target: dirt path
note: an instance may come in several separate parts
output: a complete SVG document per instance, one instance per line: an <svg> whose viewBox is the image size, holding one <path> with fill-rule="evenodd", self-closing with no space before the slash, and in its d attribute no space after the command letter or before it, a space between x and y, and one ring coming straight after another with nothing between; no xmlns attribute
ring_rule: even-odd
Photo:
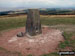
<svg viewBox="0 0 75 56"><path fill-rule="evenodd" d="M26 36L20 38L16 36L18 32L25 32L25 28L23 28L25 27L21 28L10 30L7 32L3 32L1 37L0 35L0 47L6 48L7 50L12 51L16 51L20 52L25 56L30 55L28 54L32 54L34 56L38 56L44 54L45 54L56 51L56 47L57 48L59 43L61 42L59 41L63 41L63 39L62 32L60 30L52 29L48 27L42 27L42 34L35 36L31 38L29 38Z"/></svg>

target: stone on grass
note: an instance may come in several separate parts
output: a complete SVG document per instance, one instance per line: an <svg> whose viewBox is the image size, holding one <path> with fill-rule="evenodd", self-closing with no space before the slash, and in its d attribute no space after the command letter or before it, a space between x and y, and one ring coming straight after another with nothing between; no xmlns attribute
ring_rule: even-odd
<svg viewBox="0 0 75 56"><path fill-rule="evenodd" d="M24 33L23 32L19 32L17 35L17 37L23 37L24 35Z"/></svg>

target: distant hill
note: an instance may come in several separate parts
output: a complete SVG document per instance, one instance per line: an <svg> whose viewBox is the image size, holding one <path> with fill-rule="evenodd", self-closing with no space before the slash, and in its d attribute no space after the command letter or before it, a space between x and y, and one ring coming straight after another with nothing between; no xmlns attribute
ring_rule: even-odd
<svg viewBox="0 0 75 56"><path fill-rule="evenodd" d="M26 13L26 9L22 9L16 8L0 8L0 15L6 15L11 14L9 15L14 14L19 14Z"/></svg>
<svg viewBox="0 0 75 56"><path fill-rule="evenodd" d="M70 9L72 8L66 9L68 8L63 9L65 8L39 8L40 14L45 15L67 15L65 14L71 15L75 15L75 9ZM19 9L13 8L11 8L7 9L9 8L3 9L5 8L0 8L0 15L6 15L10 14L8 15L17 14L27 14L27 9L23 8L24 9L20 9L18 8Z"/></svg>
<svg viewBox="0 0 75 56"><path fill-rule="evenodd" d="M11 10L10 9L0 8L0 12L7 11Z"/></svg>

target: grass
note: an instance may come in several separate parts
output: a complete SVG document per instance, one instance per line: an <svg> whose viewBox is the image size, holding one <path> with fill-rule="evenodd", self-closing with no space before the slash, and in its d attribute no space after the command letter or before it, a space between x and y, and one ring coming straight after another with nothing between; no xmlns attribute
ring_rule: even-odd
<svg viewBox="0 0 75 56"><path fill-rule="evenodd" d="M52 53L40 55L43 56L58 56L60 55L56 52L54 52Z"/></svg>
<svg viewBox="0 0 75 56"><path fill-rule="evenodd" d="M63 34L65 41L60 43L59 46L59 48L65 49L63 48L68 47L74 48L72 49L75 50L75 40L72 40L72 36L74 35L75 37L75 33L68 33L64 32Z"/></svg>
<svg viewBox="0 0 75 56"><path fill-rule="evenodd" d="M19 52L15 52L17 51L13 52L9 51L6 49L2 47L0 47L0 51L4 51L5 54L17 54L19 56L24 56Z"/></svg>
<svg viewBox="0 0 75 56"><path fill-rule="evenodd" d="M26 55L28 56L32 56L32 54L28 54L30 55Z"/></svg>
<svg viewBox="0 0 75 56"><path fill-rule="evenodd" d="M59 48L63 48L62 49L68 46L70 46L70 42L68 41L63 41L65 42L61 42L59 45Z"/></svg>
<svg viewBox="0 0 75 56"><path fill-rule="evenodd" d="M13 28L21 27L25 26L26 20L26 16L18 16L20 17L16 16L18 17L4 17L0 18L0 31ZM53 17L41 17L41 21L42 25L51 25L49 26L53 25L64 24L68 25L66 24L70 24L75 25L75 18L73 17L67 18L69 17L63 17L65 18L59 17L54 18L56 17L52 18Z"/></svg>
<svg viewBox="0 0 75 56"><path fill-rule="evenodd" d="M19 52L14 52L14 54L18 54L18 56L24 56Z"/></svg>
<svg viewBox="0 0 75 56"><path fill-rule="evenodd" d="M72 31L71 33L64 32L63 35L65 40L70 40L73 35Z"/></svg>
<svg viewBox="0 0 75 56"><path fill-rule="evenodd" d="M21 17L8 17L6 18L1 18L0 21L0 31L13 28L22 27L26 24L25 23L26 19L24 19Z"/></svg>
<svg viewBox="0 0 75 56"><path fill-rule="evenodd" d="M40 55L41 56L58 56L60 55L56 52L54 52L52 53ZM32 54L28 54L30 55L26 55L29 56L34 56Z"/></svg>
<svg viewBox="0 0 75 56"><path fill-rule="evenodd" d="M5 48L0 47L0 51L1 50L7 51Z"/></svg>
<svg viewBox="0 0 75 56"><path fill-rule="evenodd" d="M65 17L67 18L63 17L65 18L58 17L60 18L51 18L47 17L43 18L42 16L41 20L42 24L47 25L54 25L63 24L67 24L65 25L70 24L71 24L75 25L75 18L73 17L69 18Z"/></svg>

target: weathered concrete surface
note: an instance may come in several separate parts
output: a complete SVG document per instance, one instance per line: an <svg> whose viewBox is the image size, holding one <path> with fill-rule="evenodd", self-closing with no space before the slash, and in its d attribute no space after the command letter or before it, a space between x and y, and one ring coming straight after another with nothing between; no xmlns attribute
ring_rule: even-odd
<svg viewBox="0 0 75 56"><path fill-rule="evenodd" d="M28 9L28 14L26 24L26 33L30 35L30 36L34 36L38 34L41 34L42 33L41 26L40 18L39 11L38 9Z"/></svg>

